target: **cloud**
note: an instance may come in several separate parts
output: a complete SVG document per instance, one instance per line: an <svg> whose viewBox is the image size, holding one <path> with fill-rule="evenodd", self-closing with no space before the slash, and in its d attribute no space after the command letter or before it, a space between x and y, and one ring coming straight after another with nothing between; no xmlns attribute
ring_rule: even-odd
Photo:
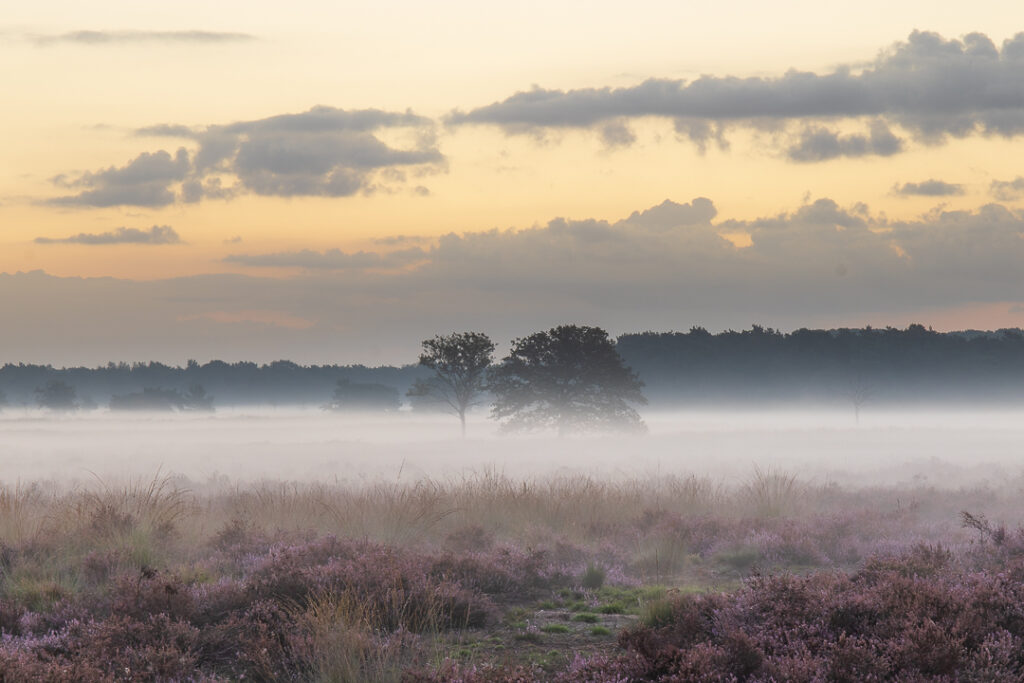
<svg viewBox="0 0 1024 683"><path fill-rule="evenodd" d="M320 105L305 112L200 128L165 123L135 130L138 136L188 138L198 147L192 155L183 147L172 157L166 150L141 154L125 166L85 173L73 178L64 173L51 179L60 188L85 188L80 193L44 200L47 205L102 207L120 205L159 207L178 202L193 203L208 199L230 199L244 193L284 197L307 196L343 197L386 189L406 181L401 169L414 169L417 176L444 171L446 159L436 146L433 121L410 112L392 112L375 109L345 110ZM411 190L419 195L430 194L428 189L419 184ZM222 184L225 177L234 180L230 186Z"/></svg>
<svg viewBox="0 0 1024 683"><path fill-rule="evenodd" d="M36 35L29 37L36 45L45 46L60 44L68 44L94 46L101 45L117 45L143 43L162 43L173 44L177 43L195 45L253 41L257 38L251 34L232 32L217 32L197 30L164 31L125 30L117 31L95 30L80 30L54 35Z"/></svg>
<svg viewBox="0 0 1024 683"><path fill-rule="evenodd" d="M972 33L959 39L945 39L934 33L915 31L860 69L848 64L824 75L792 70L781 76L740 78L704 75L694 81L651 79L631 87L560 90L536 88L466 112L455 111L447 118L450 125L482 124L499 126L509 133L530 132L547 128L594 128L602 132L607 126L642 117L659 117L674 120L678 132L703 145L727 125L783 127L795 121L805 126L802 141L790 156L795 160L818 160L843 156L898 153L903 145L887 128L898 125L925 143L937 143L949 136L962 137L976 133L1011 137L1024 132L1024 32L1004 41L1000 50L984 34ZM881 128L867 136L842 137L808 122L849 118L875 120Z"/></svg>
<svg viewBox="0 0 1024 683"><path fill-rule="evenodd" d="M930 179L919 183L909 182L905 183L901 186L894 187L894 192L899 195L906 196L930 196L934 197L947 196L955 196L964 194L964 189L962 185L950 183L934 179Z"/></svg>
<svg viewBox="0 0 1024 683"><path fill-rule="evenodd" d="M439 171L444 159L434 143L431 120L408 112L391 112L373 109L349 111L321 106L300 114L291 114L209 128L199 136L200 147L195 161L198 172L219 168L237 176L243 188L260 195L283 196L348 196L371 189L372 174L377 171L416 166ZM413 133L412 145L399 148L384 142L376 134L379 130L404 130Z"/></svg>
<svg viewBox="0 0 1024 683"><path fill-rule="evenodd" d="M627 124L622 121L616 120L604 124L600 127L599 134L604 144L608 147L624 147L629 146L636 142L637 138Z"/></svg>
<svg viewBox="0 0 1024 683"><path fill-rule="evenodd" d="M843 135L822 127L810 126L801 131L798 141L787 149L786 154L791 160L801 162L816 162L842 157L861 157L870 155L883 156L890 156L903 150L903 141L898 137L881 121L872 122L868 135L857 134Z"/></svg>
<svg viewBox="0 0 1024 683"><path fill-rule="evenodd" d="M600 325L615 333L648 329L742 328L757 320L784 329L859 323L932 322L944 311L976 306L1009 307L1024 302L1020 265L1024 260L1024 213L994 203L963 211L935 211L911 221L891 221L861 205L843 206L827 197L753 220L721 220L711 199L698 198L688 202L666 201L617 220L563 217L524 229L474 231L444 235L430 246L399 252L302 251L233 257L232 263L249 267L296 267L295 275L268 277L222 274L149 281L49 277L39 272L0 276L0 317L6 321L5 354L18 360L49 362L105 362L113 358L183 360L189 357L271 361L285 348L292 359L305 362L413 362L420 338L461 329L482 329L501 341L572 320ZM749 246L739 247L721 236L741 232L749 236Z"/></svg>
<svg viewBox="0 0 1024 683"><path fill-rule="evenodd" d="M389 246L394 246L406 244L421 244L431 242L434 238L425 236L393 235L371 239L374 244Z"/></svg>
<svg viewBox="0 0 1024 683"><path fill-rule="evenodd" d="M135 134L141 137L160 137L183 138L190 139L196 137L198 131L188 126L173 124L158 124L150 126L144 127L135 130Z"/></svg>
<svg viewBox="0 0 1024 683"><path fill-rule="evenodd" d="M40 244L72 244L95 245L126 244L145 244L156 245L181 243L180 237L171 226L160 226L154 225L149 230L121 227L113 231L98 234L82 233L64 238L37 237L34 241Z"/></svg>
<svg viewBox="0 0 1024 683"><path fill-rule="evenodd" d="M264 254L235 254L224 257L223 262L251 267L298 268L314 270L339 270L401 267L425 258L427 254L420 248L415 247L383 253L361 251L352 253L344 252L338 249L330 249L322 252L311 250L305 250Z"/></svg>
<svg viewBox="0 0 1024 683"><path fill-rule="evenodd" d="M1009 181L1004 181L994 180L990 185L990 194L996 199L1002 201L1012 201L1024 198L1024 177L1019 176L1014 179Z"/></svg>
<svg viewBox="0 0 1024 683"><path fill-rule="evenodd" d="M63 174L52 179L55 185L66 188L87 188L78 193L49 199L42 203L53 206L103 207L125 205L155 208L172 204L176 198L170 185L184 180L190 170L189 153L183 148L179 148L174 156L163 150L152 153L143 153L123 167L111 167L95 172L87 172L71 180Z"/></svg>

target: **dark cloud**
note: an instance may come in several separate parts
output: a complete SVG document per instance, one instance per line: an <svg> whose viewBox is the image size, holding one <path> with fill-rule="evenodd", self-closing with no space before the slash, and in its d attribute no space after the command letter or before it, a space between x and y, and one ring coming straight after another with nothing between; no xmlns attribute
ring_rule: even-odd
<svg viewBox="0 0 1024 683"><path fill-rule="evenodd" d="M56 206L105 207L121 205L139 206L155 208L173 203L176 198L171 186L185 179L190 170L189 154L181 147L174 156L163 150L153 153L143 153L123 167L111 167L95 172L88 172L72 179L62 174L52 179L55 185L66 188L85 188L79 193L45 200L45 204Z"/></svg>
<svg viewBox="0 0 1024 683"><path fill-rule="evenodd" d="M629 146L636 142L636 136L626 123L622 121L610 121L600 127L599 134L604 144L609 147L622 147Z"/></svg>
<svg viewBox="0 0 1024 683"><path fill-rule="evenodd" d="M30 38L38 45L45 46L58 44L97 45L115 45L139 43L153 43L216 44L234 42L244 42L256 40L255 36L243 33L202 31L203 30L161 31L126 30L122 31L80 30L56 35L37 35Z"/></svg>
<svg viewBox="0 0 1024 683"><path fill-rule="evenodd" d="M964 194L964 189L962 185L950 183L934 179L931 179L917 183L913 182L908 182L894 188L894 192L899 195L906 196L930 196L934 197L949 196L955 196Z"/></svg>
<svg viewBox="0 0 1024 683"><path fill-rule="evenodd" d="M990 185L990 194L996 199L1002 201L1012 201L1024 198L1024 177L1019 176L1014 179L1009 181L1004 181L994 180Z"/></svg>
<svg viewBox="0 0 1024 683"><path fill-rule="evenodd" d="M801 162L817 162L841 157L890 156L903 150L903 141L898 137L881 121L873 122L867 135L859 134L843 135L825 128L812 126L804 128L796 142L788 148L786 154L791 160Z"/></svg>
<svg viewBox="0 0 1024 683"><path fill-rule="evenodd" d="M223 258L224 262L254 267L297 268L316 270L335 270L389 268L400 267L425 258L427 253L417 247L383 253L361 251L352 253L344 252L338 249L332 249L321 252L310 250L251 255L247 254L234 254Z"/></svg>
<svg viewBox="0 0 1024 683"><path fill-rule="evenodd" d="M439 166L445 160L434 144L431 121L410 112L389 112L376 109L349 111L320 106L300 114L284 115L211 128L199 137L201 146L196 158L197 171L220 168L235 174L244 188L257 194L279 196L348 196L371 189L373 172L413 166ZM381 140L375 133L386 129L407 129L413 131L415 139L411 147L396 148Z"/></svg>
<svg viewBox="0 0 1024 683"><path fill-rule="evenodd" d="M52 180L61 188L86 188L77 194L46 200L47 204L58 206L100 206L129 205L157 207L179 202L192 203L207 199L228 199L244 193L274 196L313 196L342 197L384 189L406 182L402 168L415 169L418 175L443 171L445 159L436 146L432 120L407 112L391 112L374 109L350 111L320 106L304 112L199 129L172 124L161 124L135 130L137 135L192 138L199 147L192 156L182 147L173 158L167 151L142 154L126 166L83 174L74 179L63 173ZM381 132L408 138L407 144L397 145L379 138ZM430 192L418 184L412 191L422 194ZM233 177L234 183L225 187L222 177Z"/></svg>
<svg viewBox="0 0 1024 683"><path fill-rule="evenodd" d="M113 231L98 234L82 233L64 238L37 237L34 241L40 244L72 244L95 245L126 244L142 244L157 245L182 243L179 236L174 229L169 226L158 226L154 225L149 230L121 227Z"/></svg>
<svg viewBox="0 0 1024 683"><path fill-rule="evenodd" d="M934 33L914 31L905 42L897 43L860 70L846 65L824 75L793 70L775 78L747 78L704 76L692 81L652 79L631 87L566 90L533 89L467 112L456 111L447 118L451 125L486 124L499 126L511 133L547 128L600 128L614 122L649 116L674 119L677 130L702 146L721 134L722 125L785 125L789 122L849 118L874 118L883 126L899 125L924 142L938 142L948 136L960 137L976 133L1011 136L1024 132L1024 32L1004 42L1000 50L984 34L972 33L960 40L946 39ZM800 160L897 153L902 147L893 133L842 137L819 127L809 127L791 157Z"/></svg>
<svg viewBox="0 0 1024 683"><path fill-rule="evenodd" d="M238 186L223 187L220 177L212 176L203 180L197 177L192 178L182 183L180 198L184 203L195 203L205 199L231 199L242 192Z"/></svg>

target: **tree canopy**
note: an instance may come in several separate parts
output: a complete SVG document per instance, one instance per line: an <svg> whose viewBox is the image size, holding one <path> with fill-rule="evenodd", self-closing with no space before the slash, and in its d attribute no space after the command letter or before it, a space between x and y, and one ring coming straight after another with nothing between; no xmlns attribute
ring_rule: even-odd
<svg viewBox="0 0 1024 683"><path fill-rule="evenodd" d="M554 427L561 434L579 431L606 430L637 430L645 427L631 404L645 404L646 400L641 391L643 384L634 372L626 366L606 331L598 327L564 325L514 340L509 355L491 371L488 388L495 397L491 416L503 421L503 429L522 430Z"/></svg>
<svg viewBox="0 0 1024 683"><path fill-rule="evenodd" d="M425 400L439 404L457 415L460 420L463 437L466 430L466 413L475 404L485 388L487 370L491 363L495 346L486 334L475 332L463 332L443 336L439 335L422 342L422 352L419 358L420 365L433 369L434 375L426 379L417 379L407 393L410 398Z"/></svg>

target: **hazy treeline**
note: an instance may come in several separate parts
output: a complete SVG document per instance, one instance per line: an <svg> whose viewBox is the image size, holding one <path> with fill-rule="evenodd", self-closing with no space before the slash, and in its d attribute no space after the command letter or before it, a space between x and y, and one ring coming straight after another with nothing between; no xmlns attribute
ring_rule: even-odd
<svg viewBox="0 0 1024 683"><path fill-rule="evenodd" d="M381 385L404 392L416 379L428 373L417 366L367 368L361 365L343 366L336 365L304 366L283 360L261 365L250 362L227 363L216 360L202 365L191 360L184 368L157 363L113 363L97 368L80 367L59 369L40 365L8 364L0 368L0 389L6 397L8 407L37 405L37 390L51 382L62 382L74 388L80 403L85 407L92 405L107 406L112 399L128 396L158 389L185 393L195 386L201 386L217 405L294 405L321 406L331 402L340 380L345 380L358 391L369 385Z"/></svg>
<svg viewBox="0 0 1024 683"><path fill-rule="evenodd" d="M638 373L652 406L790 402L819 405L882 404L890 402L1024 402L1024 330L937 332L924 327L815 330L802 329L787 333L755 325L751 329L713 334L699 327L684 332L646 332L621 335L615 346L627 365ZM416 380L430 377L430 370L417 365L370 367L359 365L304 366L283 360L267 364L213 362L176 367L158 363L113 363L95 368L8 364L0 368L0 387L9 407L37 405L38 389L58 380L74 388L81 406L108 406L112 399L156 389L185 393L198 385L219 405L289 405L353 407L369 396L372 405L389 407L397 397L408 403L406 393Z"/></svg>
<svg viewBox="0 0 1024 683"><path fill-rule="evenodd" d="M864 404L896 402L1024 402L1024 332L1018 329L940 333L916 324L904 330L890 328L814 330L800 329L788 334L755 325L749 330L712 334L698 327L687 332L625 334L618 339L617 350L646 384L644 391L652 403L747 403L790 402L846 404L857 402Z"/></svg>

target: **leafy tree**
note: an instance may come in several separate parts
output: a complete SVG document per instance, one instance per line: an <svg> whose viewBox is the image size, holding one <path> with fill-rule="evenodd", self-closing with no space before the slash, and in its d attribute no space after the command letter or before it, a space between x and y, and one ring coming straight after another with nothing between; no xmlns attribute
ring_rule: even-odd
<svg viewBox="0 0 1024 683"><path fill-rule="evenodd" d="M492 370L488 387L495 397L491 416L504 422L503 429L516 430L556 427L560 435L575 431L602 429L640 430L645 428L638 414L629 404L647 404L641 390L643 384L632 370L625 365L605 330L597 327L564 325L512 341L511 353Z"/></svg>
<svg viewBox="0 0 1024 683"><path fill-rule="evenodd" d="M44 387L37 387L36 392L37 404L41 407L57 411L68 411L77 409L76 392L75 388L60 380L49 380Z"/></svg>
<svg viewBox="0 0 1024 683"><path fill-rule="evenodd" d="M495 346L486 334L475 332L464 332L443 336L439 335L423 341L419 364L434 370L434 375L427 379L417 379L407 393L410 398L418 398L439 403L459 417L463 438L466 430L466 412L478 402L479 397L485 390L487 370L491 363Z"/></svg>

